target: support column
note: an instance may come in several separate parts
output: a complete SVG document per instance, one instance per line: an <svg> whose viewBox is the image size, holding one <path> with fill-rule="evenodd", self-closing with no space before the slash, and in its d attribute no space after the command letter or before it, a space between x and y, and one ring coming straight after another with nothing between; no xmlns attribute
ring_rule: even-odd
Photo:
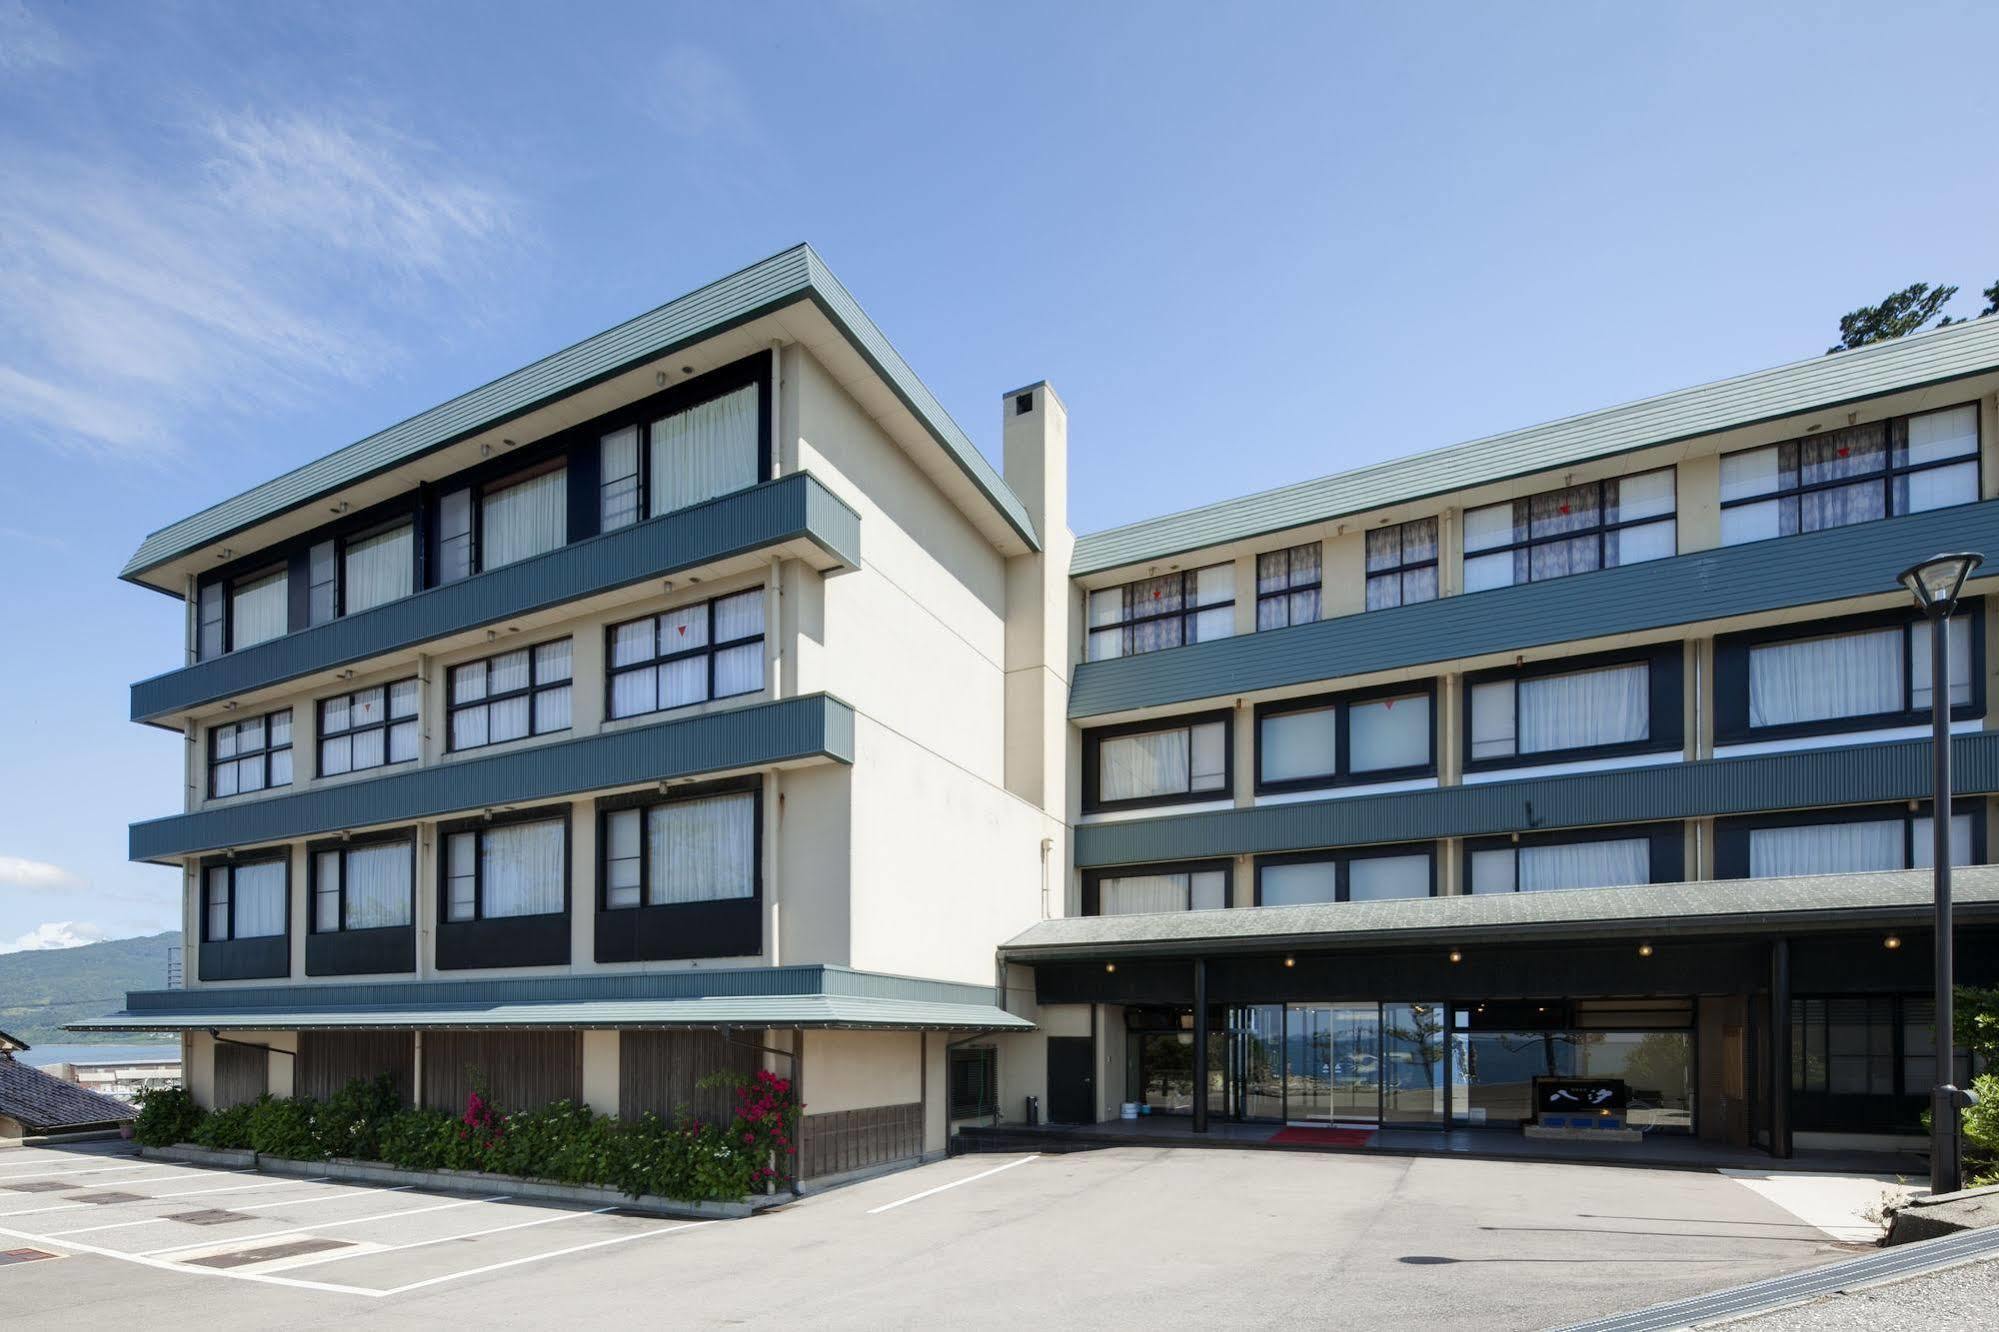
<svg viewBox="0 0 1999 1332"><path fill-rule="evenodd" d="M1770 1146L1772 1156L1788 1160L1793 1153L1790 1105L1792 1056L1790 1013L1790 965L1788 940L1780 938L1772 943L1770 986Z"/></svg>
<svg viewBox="0 0 1999 1332"><path fill-rule="evenodd" d="M1207 980L1205 958L1197 958L1194 962L1194 991L1193 1132L1206 1134L1208 1127L1209 1048Z"/></svg>

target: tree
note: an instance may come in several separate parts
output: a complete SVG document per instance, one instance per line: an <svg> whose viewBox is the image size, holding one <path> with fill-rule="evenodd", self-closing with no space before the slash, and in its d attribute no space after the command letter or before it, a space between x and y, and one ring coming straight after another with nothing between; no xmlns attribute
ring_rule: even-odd
<svg viewBox="0 0 1999 1332"><path fill-rule="evenodd" d="M1861 307L1842 317L1839 323L1841 342L1827 350L1829 354L1899 337L1920 330L1939 314L1941 309L1958 291L1957 286L1940 286L1933 288L1928 283L1917 283L1892 294L1877 305ZM1999 282L1985 293L1999 307ZM1953 322L1947 315L1936 326L1941 327Z"/></svg>
<svg viewBox="0 0 1999 1332"><path fill-rule="evenodd" d="M1980 313L1981 318L1999 313L1999 280L1995 282L1981 293L1987 300L1988 304Z"/></svg>

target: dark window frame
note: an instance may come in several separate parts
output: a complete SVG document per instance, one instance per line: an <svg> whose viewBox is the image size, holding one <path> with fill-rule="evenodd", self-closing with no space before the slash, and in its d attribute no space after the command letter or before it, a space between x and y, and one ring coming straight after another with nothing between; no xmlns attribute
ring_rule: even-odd
<svg viewBox="0 0 1999 1332"><path fill-rule="evenodd" d="M596 862L595 909L600 913L632 913L644 911L672 911L721 905L753 904L760 909L765 896L764 871L765 831L762 778L748 776L670 787L668 791L647 790L600 798L596 803L597 853ZM744 794L752 796L755 875L752 894L746 898L717 899L683 903L655 903L648 900L651 883L647 812L655 808L709 797ZM609 819L612 814L631 810L640 811L639 876L639 902L629 905L613 905L608 901L610 852Z"/></svg>
<svg viewBox="0 0 1999 1332"><path fill-rule="evenodd" d="M629 426L637 427L636 520L617 529L602 529L603 496L606 484L600 469L590 507L599 522L598 530L619 530L651 521L650 503L653 487L651 458L652 426L659 420L693 409L746 387L757 387L758 433L757 485L769 481L772 469L771 427L773 392L768 353L759 352L732 362L579 426L579 443L587 435L585 447L601 459L601 439ZM673 510L661 517L686 510Z"/></svg>
<svg viewBox="0 0 1999 1332"><path fill-rule="evenodd" d="M292 880L292 857L288 847L245 852L234 856L225 855L205 857L198 862L201 914L200 942L204 944L241 943L264 944L273 939L285 939L288 949L293 923ZM274 863L284 866L284 930L280 935L239 938L236 934L237 899L236 874L239 869ZM213 937L210 927L209 874L216 867L228 870L228 934L222 938Z"/></svg>
<svg viewBox="0 0 1999 1332"><path fill-rule="evenodd" d="M1335 903L1350 903L1350 872L1352 863L1360 860L1404 857L1426 853L1429 861L1428 896L1433 898L1439 895L1439 863L1444 851L1438 840L1403 843L1382 844L1260 855L1254 861L1254 906L1263 907L1263 878L1266 867L1305 864L1333 864L1335 868Z"/></svg>
<svg viewBox="0 0 1999 1332"><path fill-rule="evenodd" d="M414 825L342 838L320 839L306 843L308 935L351 935L376 931L413 929L418 918L419 844L417 830ZM405 926L367 927L361 930L347 925L347 876L345 852L398 843L408 844L410 860L410 924ZM320 890L319 858L323 853L343 852L338 890L338 913L341 924L330 931L319 926L318 902Z"/></svg>
<svg viewBox="0 0 1999 1332"><path fill-rule="evenodd" d="M1906 801L1839 806L1719 818L1714 821L1715 879L1745 879L1751 876L1751 834L1757 830L1852 823L1901 821L1905 868L1914 865L1914 823L1932 813L1933 801L1919 801L1913 810ZM1961 795L1953 804L1952 817L1970 816L1972 864L1985 864L1987 858L1986 797Z"/></svg>
<svg viewBox="0 0 1999 1332"><path fill-rule="evenodd" d="M406 527L410 534L411 596L422 589L418 580L420 564L418 556L419 536L417 514L412 511L403 511L368 525L359 527L343 527L306 547L305 579L306 591L306 628L347 618L348 579L345 563L350 545ZM330 620L312 621L310 609L311 591L319 585L312 583L310 565L312 552L320 546L332 545L332 611ZM385 607L401 597L377 604Z"/></svg>
<svg viewBox="0 0 1999 1332"><path fill-rule="evenodd" d="M1254 581L1255 613L1252 632L1270 632L1324 619L1325 542L1318 540L1296 543L1276 550L1258 552L1254 559L1252 577ZM1319 612L1311 621L1296 621L1290 617L1290 598L1306 590L1317 594ZM1286 585L1282 588L1268 593L1262 590L1263 561L1276 557L1284 557L1286 568ZM1315 548L1319 554L1317 576L1308 582L1295 582L1295 553L1306 548ZM1265 602L1279 602L1284 608L1284 623L1265 627L1263 622Z"/></svg>
<svg viewBox="0 0 1999 1332"><path fill-rule="evenodd" d="M1255 794L1260 795L1367 785L1432 777L1438 773L1437 679L1420 680L1260 703L1253 709ZM1427 698L1430 757L1428 763L1355 773L1351 770L1350 709L1353 705L1419 695ZM1327 708L1335 708L1335 769L1330 775L1274 780L1263 779L1264 740L1263 725L1266 718Z"/></svg>
<svg viewBox="0 0 1999 1332"><path fill-rule="evenodd" d="M573 822L569 804L551 804L529 809L439 823L436 835L437 884L435 908L436 922L441 927L449 927L522 921L545 921L559 918L568 919L573 909ZM511 825L560 821L563 833L562 901L561 910L530 915L487 916L484 911L483 841L486 831ZM450 838L463 833L480 834L474 846L474 881L473 914L464 920L450 918Z"/></svg>
<svg viewBox="0 0 1999 1332"><path fill-rule="evenodd" d="M993 1045L977 1046L950 1046L947 1068L948 1114L952 1122L994 1116L998 1111L998 1051ZM961 1080L975 1080L978 1091L961 1096Z"/></svg>
<svg viewBox="0 0 1999 1332"><path fill-rule="evenodd" d="M1363 579L1362 610L1378 609L1368 606L1367 590L1376 578L1394 578L1398 599L1393 605L1377 608L1385 610L1436 600L1442 597L1440 564L1442 554L1441 523L1437 516L1384 523L1363 533L1362 567ZM1432 555L1429 559L1409 560L1399 554L1397 565L1376 569L1368 567L1367 538L1378 532L1393 530L1397 533L1398 551L1407 549L1406 530L1409 526L1425 522L1432 524ZM1425 569L1437 570L1437 591L1429 598L1412 602L1403 597L1403 579L1407 574Z"/></svg>
<svg viewBox="0 0 1999 1332"><path fill-rule="evenodd" d="M1649 843L1649 884L1684 882L1685 878L1685 833L1682 821L1654 821L1650 822L1545 830L1462 839L1459 856L1461 892L1473 896L1472 857L1475 852L1526 847L1565 845L1589 842L1647 839ZM1518 867L1516 862L1514 894L1524 891L1518 887Z"/></svg>
<svg viewBox="0 0 1999 1332"><path fill-rule="evenodd" d="M1464 773L1536 767L1597 759L1678 752L1684 749L1684 646L1679 640L1665 643L1571 657L1557 657L1531 663L1466 673L1459 684L1462 709L1460 750ZM1521 754L1518 749L1518 684L1523 681L1640 663L1648 665L1649 735L1643 740L1609 745L1575 747ZM1474 686L1511 679L1515 684L1516 751L1512 756L1473 759L1474 715Z"/></svg>
<svg viewBox="0 0 1999 1332"><path fill-rule="evenodd" d="M207 764L207 800L232 799L242 795L259 793L291 786L297 781L296 725L295 708L283 707L255 716L214 723L207 728L206 742ZM232 765L252 756L263 758L264 780L263 785L248 791L240 789L225 796L216 792L216 770L224 764ZM250 720L262 720L266 742L261 748L247 752L240 750L225 759L218 759L216 741L219 730L243 726ZM292 776L283 783L274 786L270 780L270 756L278 751L292 753ZM280 746L270 744L272 719L285 715L293 728L291 740Z"/></svg>
<svg viewBox="0 0 1999 1332"><path fill-rule="evenodd" d="M768 686L767 674L760 674L757 688L720 695L716 694L716 657L722 652L752 644L766 644L769 634L770 607L767 587L758 585L711 597L700 603L706 611L706 641L702 646L664 654L660 653L661 618L698 603L689 603L605 626L604 635L605 684L604 716L607 722L676 711L728 698L740 698L763 692ZM619 676L694 658L706 656L706 697L686 703L621 714L614 712L615 684ZM754 636L716 642L717 603L753 593L763 600L763 630ZM617 630L648 620L653 624L654 655L642 661L614 666Z"/></svg>
<svg viewBox="0 0 1999 1332"><path fill-rule="evenodd" d="M1962 402L1838 428L1830 432L1816 431L1778 441L1729 451L1719 456L1724 460L1772 449L1779 449L1779 484L1775 489L1756 495L1719 500L1720 510L1799 500L1803 495L1849 488L1879 481L1883 488L1883 506L1879 518L1860 520L1864 522L1903 516L1912 511L1896 512L1896 482L1917 473L1973 463L1977 470L1973 498L1962 503L1976 503L1983 495L1983 412L1977 401ZM1792 485L1783 485L1782 450L1797 450L1803 445L1845 430L1878 425L1882 427L1884 466L1878 470L1816 482L1803 482L1803 465L1793 452ZM1895 464L1894 459L1898 446L1906 452L1908 423L1918 417L1967 408L1973 407L1975 442L1971 452L1932 462ZM1779 536L1805 534L1801 504L1797 531L1779 532ZM1816 528L1812 531L1836 530L1832 528ZM1860 525L1852 522L1838 527Z"/></svg>
<svg viewBox="0 0 1999 1332"><path fill-rule="evenodd" d="M1089 644L1094 637L1116 629L1121 635L1119 658L1144 655L1214 640L1190 639L1188 635L1193 622L1203 613L1233 608L1240 597L1240 588L1234 589L1229 601L1193 606L1188 599L1190 590L1198 591L1198 575L1211 568L1236 567L1233 560L1218 560L1196 567L1128 581L1103 588L1087 589L1085 595L1084 651L1086 660L1110 660L1089 657ZM1136 615L1132 608L1132 588L1163 579L1178 579L1180 587L1179 609ZM1137 626L1175 620L1181 621L1179 641L1141 652L1132 647ZM1121 618L1113 624L1089 625L1088 602L1098 593L1112 590L1122 593ZM1236 636L1232 621L1230 634L1223 637Z"/></svg>
<svg viewBox="0 0 1999 1332"><path fill-rule="evenodd" d="M1085 868L1082 875L1081 910L1084 916L1101 916L1101 885L1104 880L1152 875L1190 874L1220 871L1224 877L1224 910L1234 909L1234 858L1222 857ZM1184 910L1191 910L1191 880L1189 890L1189 906Z"/></svg>
<svg viewBox="0 0 1999 1332"><path fill-rule="evenodd" d="M1926 725L1933 715L1930 706L1915 707L1912 702L1915 682L1910 666L1914 634L1930 632L1928 619L1909 612L1890 610L1801 623L1796 622L1716 636L1714 652L1715 741L1717 745ZM1893 628L1903 629L1903 710L1752 728L1749 719L1751 651L1759 647ZM1969 630L1971 660L1970 701L1949 709L1953 721L1982 719L1986 714L1984 598L1972 597L1963 599L1952 619L1952 635Z"/></svg>
<svg viewBox="0 0 1999 1332"><path fill-rule="evenodd" d="M1220 709L1087 729L1083 733L1083 779L1082 812L1088 814L1196 803L1233 800L1235 788L1234 709ZM1190 731L1196 726L1220 721L1223 726L1224 768L1222 785L1218 790L1190 791L1180 795L1149 796L1107 801L1100 798L1100 752L1102 741L1126 736L1184 729Z"/></svg>
<svg viewBox="0 0 1999 1332"><path fill-rule="evenodd" d="M513 647L446 668L445 691L446 708L445 727L445 753L469 752L566 732L574 727L574 680L575 672L573 635L563 635L529 644L522 648ZM529 727L524 734L504 740L488 740L479 744L462 746L456 743L455 717L460 713L521 697L529 698ZM525 650L528 655L528 683L524 687L497 694L491 692L491 663L501 657ZM569 677L542 683L538 677L538 649L563 641L571 641L571 663ZM567 725L544 730L539 728L541 694L566 686L571 689L571 722ZM488 690L480 699L460 704L454 702L457 673L475 666L485 667Z"/></svg>
<svg viewBox="0 0 1999 1332"><path fill-rule="evenodd" d="M1502 554L1513 554L1516 574L1519 566L1518 554L1528 552L1528 572L1526 580L1516 578L1505 586L1522 586L1626 566L1606 562L1608 535L1629 529L1670 523L1675 526L1674 555L1680 554L1678 524L1679 517L1677 465L1668 464L1616 476L1559 486L1509 500L1469 506L1466 513L1507 504L1513 506L1513 531L1527 531L1527 535L1500 544L1472 549L1466 544L1460 552L1461 568L1473 561ZM1605 520L1604 486L1662 473L1673 476L1674 507L1671 514L1612 520ZM1598 518L1592 525L1538 538L1532 535L1532 503L1540 497L1593 487ZM1531 551L1536 547L1567 543L1595 536L1598 559L1594 568L1537 579L1533 577ZM1494 592L1500 588L1479 589Z"/></svg>
<svg viewBox="0 0 1999 1332"><path fill-rule="evenodd" d="M419 761L421 757L422 682L419 676L409 676L375 685L363 686L314 700L315 734L315 775L322 778L329 776L339 777ZM331 739L349 738L351 756L351 739L370 731L382 732L383 762L364 767L351 766L343 773L327 774L324 744ZM354 696L376 688L383 689L383 720L378 723L348 726L338 731L328 731L325 718L327 705L341 698L347 699L351 719ZM406 759L391 758L389 733L393 726L406 722L416 724L418 728L418 753ZM391 711L395 686L404 684L417 684L417 711L408 717L396 718Z"/></svg>

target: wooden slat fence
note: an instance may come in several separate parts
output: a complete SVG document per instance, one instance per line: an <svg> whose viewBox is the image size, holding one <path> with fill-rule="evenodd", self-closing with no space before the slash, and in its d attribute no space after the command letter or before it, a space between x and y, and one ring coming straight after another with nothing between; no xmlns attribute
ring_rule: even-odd
<svg viewBox="0 0 1999 1332"><path fill-rule="evenodd" d="M383 1073L392 1074L400 1101L407 1106L413 1099L414 1043L413 1032L377 1031L304 1031L300 1033L294 1083L295 1094L322 1100L344 1087L351 1079L371 1080Z"/></svg>
<svg viewBox="0 0 1999 1332"><path fill-rule="evenodd" d="M801 1178L810 1179L920 1156L922 1149L922 1104L910 1103L807 1115L804 1119Z"/></svg>
<svg viewBox="0 0 1999 1332"><path fill-rule="evenodd" d="M726 1071L747 1076L760 1066L759 1052L716 1031L629 1031L620 1033L619 1118L630 1121L649 1111L671 1122L681 1110L701 1120L723 1119L734 1114L733 1096L728 1089L700 1089L697 1082L712 1073Z"/></svg>
<svg viewBox="0 0 1999 1332"><path fill-rule="evenodd" d="M214 1048L214 1084L215 1108L224 1109L255 1100L268 1090L268 1054L265 1050L236 1044L217 1042Z"/></svg>
<svg viewBox="0 0 1999 1332"><path fill-rule="evenodd" d="M582 1041L580 1032L478 1032L426 1031L423 1058L423 1105L462 1114L471 1091L481 1089L503 1111L535 1109L557 1100L582 1101Z"/></svg>

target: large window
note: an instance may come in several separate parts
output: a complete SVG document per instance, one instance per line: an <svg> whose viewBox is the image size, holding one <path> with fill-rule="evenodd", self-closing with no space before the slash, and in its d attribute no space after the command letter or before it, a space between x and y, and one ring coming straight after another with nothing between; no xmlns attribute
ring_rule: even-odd
<svg viewBox="0 0 1999 1332"><path fill-rule="evenodd" d="M286 933L289 866L286 858L208 865L204 870L204 940L210 942L282 936Z"/></svg>
<svg viewBox="0 0 1999 1332"><path fill-rule="evenodd" d="M1228 907L1232 874L1231 861L1219 860L1086 871L1084 881L1084 915L1116 915L1224 909Z"/></svg>
<svg viewBox="0 0 1999 1332"><path fill-rule="evenodd" d="M1684 862L1682 831L1678 823L1638 827L1525 835L1518 838L1469 839L1465 844L1466 885L1471 893L1529 892L1626 886L1679 880Z"/></svg>
<svg viewBox="0 0 1999 1332"><path fill-rule="evenodd" d="M997 1051L993 1046L968 1048L951 1048L949 1052L948 1081L951 1120L959 1120L996 1115L998 1106L997 1075Z"/></svg>
<svg viewBox="0 0 1999 1332"><path fill-rule="evenodd" d="M236 580L229 585L228 648L236 650L283 635L288 629L289 600L287 570L282 567Z"/></svg>
<svg viewBox="0 0 1999 1332"><path fill-rule="evenodd" d="M568 529L567 470L560 459L491 483L449 491L440 497L438 523L438 583L454 582L478 571L495 569L558 548L567 542Z"/></svg>
<svg viewBox="0 0 1999 1332"><path fill-rule="evenodd" d="M1232 787L1231 716L1224 712L1164 723L1139 723L1090 731L1084 734L1085 812L1093 812L1134 806L1227 798Z"/></svg>
<svg viewBox="0 0 1999 1332"><path fill-rule="evenodd" d="M1437 518L1425 518L1369 530L1366 534L1366 568L1365 609L1376 610L1435 600L1439 594Z"/></svg>
<svg viewBox="0 0 1999 1332"><path fill-rule="evenodd" d="M1920 1098L1926 1098L1936 1079L1935 1009L1931 997L1916 995L1856 995L1796 998L1791 1002L1792 1048L1791 1084L1793 1092L1908 1097L1912 1102L1904 1118L1910 1128L1919 1122ZM1973 1074L1969 1053L1958 1049L1952 1076L1955 1085L1967 1085Z"/></svg>
<svg viewBox="0 0 1999 1332"><path fill-rule="evenodd" d="M609 716L623 718L758 691L764 687L764 589L760 588L687 606L611 627L609 631Z"/></svg>
<svg viewBox="0 0 1999 1332"><path fill-rule="evenodd" d="M1931 866L1935 831L1928 813L1913 813L1900 806L1871 806L1719 820L1716 827L1716 871L1718 878L1777 877L1898 870ZM1953 865L1980 864L1984 858L1983 816L1982 812L1957 812L1951 820L1951 858Z"/></svg>
<svg viewBox="0 0 1999 1332"><path fill-rule="evenodd" d="M445 836L443 918L450 922L558 914L567 910L567 819L550 818L452 832Z"/></svg>
<svg viewBox="0 0 1999 1332"><path fill-rule="evenodd" d="M308 554L308 620L314 626L344 615L355 614L411 594L414 587L414 528L410 520L404 519L366 533L314 543Z"/></svg>
<svg viewBox="0 0 1999 1332"><path fill-rule="evenodd" d="M315 850L312 856L312 931L321 934L410 926L413 920L414 840L405 836L393 840Z"/></svg>
<svg viewBox="0 0 1999 1332"><path fill-rule="evenodd" d="M1723 741L1829 733L1926 722L1932 707L1929 623L1896 613L1855 617L1829 625L1782 627L1720 637L1716 645L1716 739ZM1983 715L1983 601L1969 598L1950 623L1950 700L1954 717L1965 719Z"/></svg>
<svg viewBox="0 0 1999 1332"><path fill-rule="evenodd" d="M1257 558L1257 630L1261 631L1315 622L1321 615L1322 552L1320 543L1314 542L1283 550L1259 554Z"/></svg>
<svg viewBox="0 0 1999 1332"><path fill-rule="evenodd" d="M1670 468L1602 482L1592 482L1467 511L1464 516L1464 588L1468 592L1538 581L1671 556L1676 553L1676 508L1674 471Z"/></svg>
<svg viewBox="0 0 1999 1332"><path fill-rule="evenodd" d="M292 739L292 714L290 708L209 728L209 797L214 798L291 785L293 774Z"/></svg>
<svg viewBox="0 0 1999 1332"><path fill-rule="evenodd" d="M566 638L454 667L449 671L450 749L456 751L569 729L571 725L572 643Z"/></svg>
<svg viewBox="0 0 1999 1332"><path fill-rule="evenodd" d="M1435 850L1432 844L1373 847L1348 851L1259 857L1256 863L1256 902L1259 907L1419 898L1435 895Z"/></svg>
<svg viewBox="0 0 1999 1332"><path fill-rule="evenodd" d="M417 716L420 684L413 678L333 696L318 702L319 776L332 776L415 760L418 756L419 740Z"/></svg>
<svg viewBox="0 0 1999 1332"><path fill-rule="evenodd" d="M1090 592L1088 603L1088 659L1092 661L1131 655L1232 636L1234 629L1235 565L1225 563L1185 572L1177 572Z"/></svg>
<svg viewBox="0 0 1999 1332"><path fill-rule="evenodd" d="M754 791L737 791L607 809L602 816L602 906L607 910L750 899L758 891L758 797Z"/></svg>
<svg viewBox="0 0 1999 1332"><path fill-rule="evenodd" d="M1425 776L1435 773L1434 746L1433 685L1416 685L1259 705L1257 712L1257 789L1258 794Z"/></svg>
<svg viewBox="0 0 1999 1332"><path fill-rule="evenodd" d="M1677 749L1681 744L1680 647L1674 643L1646 653L1551 663L1467 676L1466 770L1470 771L1566 760L1607 757Z"/></svg>
<svg viewBox="0 0 1999 1332"><path fill-rule="evenodd" d="M1939 411L1853 426L1724 456L1721 461L1722 544L1735 544L1972 502L1979 497L1979 422L1975 403Z"/></svg>

